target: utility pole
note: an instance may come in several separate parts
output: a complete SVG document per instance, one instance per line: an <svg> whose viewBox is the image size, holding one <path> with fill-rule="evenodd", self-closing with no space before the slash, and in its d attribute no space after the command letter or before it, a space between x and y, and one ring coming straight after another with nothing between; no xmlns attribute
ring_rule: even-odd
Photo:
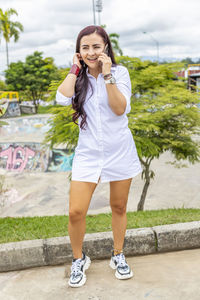
<svg viewBox="0 0 200 300"><path fill-rule="evenodd" d="M96 25L95 11L95 0L91 0L93 1L93 15L94 21L94 25Z"/></svg>
<svg viewBox="0 0 200 300"><path fill-rule="evenodd" d="M102 4L102 0L96 0L96 10L98 13L98 25L100 26L101 25L100 16L100 12L102 12L102 7L103 9Z"/></svg>

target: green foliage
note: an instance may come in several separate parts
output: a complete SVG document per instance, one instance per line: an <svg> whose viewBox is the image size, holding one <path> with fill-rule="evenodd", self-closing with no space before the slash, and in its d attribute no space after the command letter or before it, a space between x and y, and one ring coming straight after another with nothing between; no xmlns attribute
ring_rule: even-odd
<svg viewBox="0 0 200 300"><path fill-rule="evenodd" d="M48 90L51 81L60 77L57 71L57 67L55 66L53 58L49 57L45 58L42 57L42 52L35 51L32 55L27 56L25 62L18 61L17 63L11 63L9 67L5 72L6 76L6 82L11 90L22 91L24 98L29 98L29 100L33 100L37 106L36 99L41 99Z"/></svg>
<svg viewBox="0 0 200 300"><path fill-rule="evenodd" d="M0 80L0 91L6 91L7 87L4 81L2 80Z"/></svg>
<svg viewBox="0 0 200 300"><path fill-rule="evenodd" d="M144 202L151 177L154 178L155 174L150 168L151 161L155 158L159 158L160 155L166 151L170 151L176 159L172 164L179 167L179 161L184 160L188 160L191 164L200 161L200 144L196 137L200 132L200 112L196 104L200 102L198 93L193 93L187 89L186 82L176 77L176 72L182 68L182 63L170 63L161 65L147 61L143 62L137 58L123 57L119 57L117 62L126 66L129 70L133 91L133 101L131 104L132 108L129 114L129 126L134 137L139 157L144 169L142 176L145 180L145 183L138 209L143 209Z"/></svg>
<svg viewBox="0 0 200 300"><path fill-rule="evenodd" d="M71 151L73 151L76 145L78 140L79 128L72 120L72 115L74 111L71 106L66 106L64 107L55 107L50 109L49 112L53 114L53 117L48 120L48 124L50 125L50 129L49 130L46 134L43 143L45 144L50 142L50 146L52 149L54 145L57 145L62 144L67 146L65 147Z"/></svg>
<svg viewBox="0 0 200 300"><path fill-rule="evenodd" d="M24 63L20 61L18 61L18 62L10 64L8 69L5 71L6 77L7 90L15 91L19 91L24 90L25 83L24 80L24 74L25 72L24 67Z"/></svg>
<svg viewBox="0 0 200 300"><path fill-rule="evenodd" d="M133 98L132 109L129 115L130 128L135 139L140 157L157 157L165 151L170 150L175 156L177 160L182 159L187 159L193 163L199 159L199 143L191 138L200 133L200 115L199 110L195 104L199 103L199 95L186 89L186 83L182 81L177 80L175 72L180 69L180 63L175 63L160 65L144 62L139 65L137 60L135 69L133 59L130 74L134 93Z"/></svg>
<svg viewBox="0 0 200 300"><path fill-rule="evenodd" d="M69 72L70 70L70 68L66 68L64 69L58 69L57 72L57 76L56 80L52 80L49 86L48 90L50 93L50 95L48 99L46 100L49 101L54 100L56 96L56 92L58 87L63 81Z"/></svg>

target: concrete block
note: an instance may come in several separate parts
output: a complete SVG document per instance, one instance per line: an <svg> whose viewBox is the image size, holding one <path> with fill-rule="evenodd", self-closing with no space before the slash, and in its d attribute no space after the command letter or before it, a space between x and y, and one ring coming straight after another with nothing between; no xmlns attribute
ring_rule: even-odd
<svg viewBox="0 0 200 300"><path fill-rule="evenodd" d="M126 233L124 245L124 253L129 256L150 254L151 253L155 253L156 251L156 241L154 231L150 228L140 228L136 229L130 229L126 231Z"/></svg>
<svg viewBox="0 0 200 300"><path fill-rule="evenodd" d="M98 232L100 233L85 234L83 245L83 249L91 259L101 259L110 257L113 245L113 237L112 232Z"/></svg>
<svg viewBox="0 0 200 300"><path fill-rule="evenodd" d="M30 105L20 104L20 107L21 113L32 114L36 113L36 110L35 105Z"/></svg>
<svg viewBox="0 0 200 300"><path fill-rule="evenodd" d="M141 228L137 229L132 229L126 230L126 234L124 244L124 251L125 255L131 256L132 255L147 254L156 252L156 245L154 231L150 228ZM102 232L100 233L86 234L85 236L83 248L90 257L96 259L101 259L110 257L113 246L113 236L112 232Z"/></svg>
<svg viewBox="0 0 200 300"><path fill-rule="evenodd" d="M125 255L129 256L149 254L158 252L173 251L185 249L200 248L200 221L195 221L195 222L172 224L168 225L157 226L150 228L146 228L130 229L126 230L124 245L124 251ZM14 243L0 244L0 272L6 271L19 270L34 267L50 265L57 265L71 262L73 255L69 236L45 239L24 241ZM109 232L104 232L88 234L84 235L83 250L92 259L102 259L110 257L113 246L113 235L111 231Z"/></svg>
<svg viewBox="0 0 200 300"><path fill-rule="evenodd" d="M8 243L4 244L0 244L0 272L5 271L17 270L24 269L37 266L42 266L46 265L44 258L43 251L43 244L42 240L38 239L39 240L32 240L16 242Z"/></svg>
<svg viewBox="0 0 200 300"><path fill-rule="evenodd" d="M72 258L72 250L69 236L66 236L62 237L57 237L45 239L43 241L43 246L45 263L48 265L55 265L71 262Z"/></svg>
<svg viewBox="0 0 200 300"><path fill-rule="evenodd" d="M192 221L194 222L182 223L173 224L151 227L154 231L157 238L157 246L158 252L162 252L169 251L185 249L200 248L200 221Z"/></svg>

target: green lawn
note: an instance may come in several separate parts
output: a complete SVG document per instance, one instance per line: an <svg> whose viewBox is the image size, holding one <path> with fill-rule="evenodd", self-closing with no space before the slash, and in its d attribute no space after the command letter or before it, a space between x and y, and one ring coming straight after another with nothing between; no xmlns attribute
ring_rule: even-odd
<svg viewBox="0 0 200 300"><path fill-rule="evenodd" d="M10 217L0 218L0 243L5 243L17 241L48 238L68 235L68 216L58 216L35 217L30 217L14 218ZM171 224L183 222L200 221L200 209L186 209L182 208L180 209L172 209L132 212L127 213L128 224L127 225L127 229L136 228L141 228L167 224ZM112 230L111 225L111 213L109 214L87 215L86 220L86 233L103 232Z"/></svg>

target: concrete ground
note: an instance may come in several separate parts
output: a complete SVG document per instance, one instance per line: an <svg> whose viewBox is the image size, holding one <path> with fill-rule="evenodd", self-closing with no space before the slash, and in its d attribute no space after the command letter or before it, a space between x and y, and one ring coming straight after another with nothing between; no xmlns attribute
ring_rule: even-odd
<svg viewBox="0 0 200 300"><path fill-rule="evenodd" d="M54 215L61 215L68 214L68 209L69 191L70 183L68 179L69 172L53 172L17 173L11 172L1 169L0 174L6 175L6 185L10 187L10 191L6 197L5 206L0 208L0 217L4 217L8 216L15 217ZM184 207L185 208L200 208L200 163L196 163L195 165L191 165L187 168L178 169L173 166L165 163L173 157L168 153L164 153L159 159L155 159L152 163L152 168L156 174L149 187L145 203L145 210L157 209L176 208ZM103 212L110 212L109 201L109 196L110 190L109 183L99 183L96 188L93 194L88 213L95 214ZM129 194L127 209L131 211L137 210L137 205L139 201L144 183L140 175L133 178ZM15 203L10 204L10 200Z"/></svg>
<svg viewBox="0 0 200 300"><path fill-rule="evenodd" d="M94 300L101 300L122 299L127 300L131 299L138 300L200 300L200 249L194 249L188 250L132 257L127 257L127 261L134 272L134 277L128 280L119 280L115 278L113 270L109 267L109 260L93 260L90 268L86 271L87 279L86 284L79 288L70 288L67 283L69 277L71 264L56 266L40 267L19 271L0 273L0 299L11 300L61 300L65 299L70 300L83 300L87 299Z"/></svg>

